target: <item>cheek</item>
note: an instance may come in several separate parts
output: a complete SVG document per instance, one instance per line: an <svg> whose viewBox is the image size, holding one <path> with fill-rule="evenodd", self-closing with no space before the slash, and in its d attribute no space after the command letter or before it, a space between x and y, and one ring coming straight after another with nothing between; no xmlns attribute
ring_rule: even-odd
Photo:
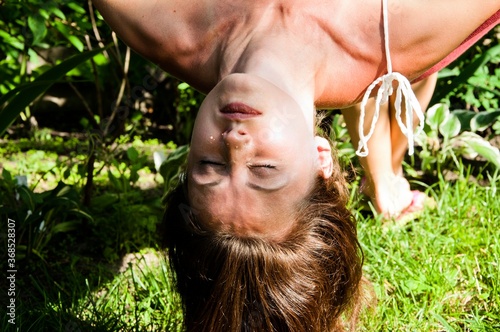
<svg viewBox="0 0 500 332"><path fill-rule="evenodd" d="M255 138L258 144L262 144L268 146L276 144L282 141L283 135L283 131L272 127L262 127L257 130L257 134Z"/></svg>
<svg viewBox="0 0 500 332"><path fill-rule="evenodd" d="M209 109L204 109L200 108L200 109L195 120L192 136L192 143L195 139L197 143L204 143L209 141L210 137L214 137L215 138L217 127L211 114Z"/></svg>
<svg viewBox="0 0 500 332"><path fill-rule="evenodd" d="M267 146L274 145L280 145L290 143L290 139L294 140L295 130L291 129L289 125L287 126L283 121L272 120L275 118L270 118L270 119L259 123L259 125L254 127L252 131L253 136L256 142Z"/></svg>
<svg viewBox="0 0 500 332"><path fill-rule="evenodd" d="M198 126L194 128L191 140L191 150L199 152L207 152L212 148L217 147L217 138L222 134L216 131L213 126L208 123L205 125Z"/></svg>
<svg viewBox="0 0 500 332"><path fill-rule="evenodd" d="M228 199L227 197L207 194L195 188L189 188L189 211L195 215L197 219L203 226L203 228L216 230L220 228L221 224L215 221L226 220L226 209L224 209L225 205L220 203L223 201Z"/></svg>
<svg viewBox="0 0 500 332"><path fill-rule="evenodd" d="M212 212L208 210L207 202L212 202L213 200L195 186L188 185L188 193L189 203L191 210L195 215L200 216L204 216Z"/></svg>

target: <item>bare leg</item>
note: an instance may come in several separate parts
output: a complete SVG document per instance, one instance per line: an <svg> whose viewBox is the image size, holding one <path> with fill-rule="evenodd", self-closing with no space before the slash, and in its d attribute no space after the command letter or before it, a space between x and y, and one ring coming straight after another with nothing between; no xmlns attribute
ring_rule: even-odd
<svg viewBox="0 0 500 332"><path fill-rule="evenodd" d="M388 104L382 105L380 115L373 134L368 143L369 153L366 157L360 158L360 162L365 172L366 182L363 189L363 193L369 196L377 211L387 217L395 215L407 206L411 204L412 195L408 184L398 180L399 177L395 176L392 162L393 158L391 138L390 132L391 126ZM358 104L342 111L350 134L353 142L356 148L359 141L358 127L360 110L360 105ZM368 132L374 109L374 100L370 99L366 108L365 129L365 133ZM397 188L402 185L405 187Z"/></svg>
<svg viewBox="0 0 500 332"><path fill-rule="evenodd" d="M363 192L370 197L377 211L386 217L395 216L411 204L413 196L408 182L402 175L402 164L407 148L407 140L399 128L395 118L394 110L388 110L392 102L382 105L380 115L374 132L368 143L369 152L368 156L360 159L361 164L365 172L367 182ZM360 103L349 108L342 110L353 143L357 149L359 139L358 127L360 111ZM421 104L423 111L427 108L435 86L436 74L414 85L415 93ZM372 98L368 103L366 108L365 133L368 132L375 107L374 101Z"/></svg>
<svg viewBox="0 0 500 332"><path fill-rule="evenodd" d="M399 127L395 118L395 113L393 108L389 116L391 116L390 120L391 126L390 130L391 134L392 158L394 173L399 176L403 176L402 168L402 164L408 147L408 143L406 138L399 128ZM427 78L412 85L412 87L423 111L425 112L432 97L435 87L437 79L437 72ZM415 118L414 126L418 126L418 119ZM391 97L391 105L393 105L394 101ZM404 115L402 121L405 121Z"/></svg>

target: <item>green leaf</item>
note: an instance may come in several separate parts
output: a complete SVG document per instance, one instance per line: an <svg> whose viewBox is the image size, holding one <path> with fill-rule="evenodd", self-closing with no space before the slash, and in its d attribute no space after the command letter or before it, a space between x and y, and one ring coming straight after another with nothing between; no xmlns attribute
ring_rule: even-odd
<svg viewBox="0 0 500 332"><path fill-rule="evenodd" d="M35 45L39 44L44 38L45 37L47 33L47 29L45 25L45 19L39 14L35 14L35 15L28 17L28 26L33 34L33 40L32 44Z"/></svg>
<svg viewBox="0 0 500 332"><path fill-rule="evenodd" d="M78 51L82 52L84 49L84 45L82 41L77 37L75 35L71 34L70 28L66 25L59 21L55 21L54 24L57 30L75 47Z"/></svg>
<svg viewBox="0 0 500 332"><path fill-rule="evenodd" d="M4 108L0 110L0 134L1 136L22 111L34 100L43 93L51 86L65 75L69 71L75 67L86 61L111 46L107 46L107 47L81 53L70 57L42 74L31 83L16 94Z"/></svg>
<svg viewBox="0 0 500 332"><path fill-rule="evenodd" d="M137 182L139 179L139 175L137 171L138 170L131 170L130 172L129 181L133 183Z"/></svg>
<svg viewBox="0 0 500 332"><path fill-rule="evenodd" d="M66 36L68 40L78 51L82 52L84 49L84 45L83 43L77 36L73 35L70 35Z"/></svg>
<svg viewBox="0 0 500 332"><path fill-rule="evenodd" d="M45 1L43 7L46 10L48 14L54 14L54 15L62 20L66 20L66 17L64 13L58 8L58 4L57 4L53 1Z"/></svg>
<svg viewBox="0 0 500 332"><path fill-rule="evenodd" d="M71 231L76 230L81 223L78 221L70 221L66 222L63 222L58 224L54 226L52 231L54 234L57 233L65 233Z"/></svg>
<svg viewBox="0 0 500 332"><path fill-rule="evenodd" d="M486 64L497 56L500 52L500 44L490 48L486 51L480 56L466 67L461 72L455 79L451 80L451 84L448 85L436 92L432 100L440 100L445 97L451 92L453 91L462 84L465 84L474 74L478 69Z"/></svg>
<svg viewBox="0 0 500 332"><path fill-rule="evenodd" d="M5 181L10 183L11 181L12 183L12 178L11 174L8 170L4 168L2 171L2 177Z"/></svg>
<svg viewBox="0 0 500 332"><path fill-rule="evenodd" d="M40 8L39 10L38 8L38 13L42 16L44 20L49 20L50 17L50 13L45 9L44 8Z"/></svg>
<svg viewBox="0 0 500 332"><path fill-rule="evenodd" d="M52 10L51 11L54 15L63 20L66 20L66 16L64 14L59 8L55 7L50 9Z"/></svg>
<svg viewBox="0 0 500 332"><path fill-rule="evenodd" d="M189 149L188 145L185 145L178 148L168 155L166 159L160 167L160 173L164 179L165 185L169 191L174 181L177 180L179 175L186 160Z"/></svg>
<svg viewBox="0 0 500 332"><path fill-rule="evenodd" d="M126 151L128 159L133 163L137 161L139 154L137 150L133 147L131 147Z"/></svg>
<svg viewBox="0 0 500 332"><path fill-rule="evenodd" d="M455 115L450 113L446 119L439 126L439 130L440 132L443 136L444 137L448 139L456 136L460 133L461 125L459 120Z"/></svg>
<svg viewBox="0 0 500 332"><path fill-rule="evenodd" d="M86 12L84 8L78 4L74 2L70 2L69 4L68 2L68 7L75 11L76 12L80 14L86 14Z"/></svg>
<svg viewBox="0 0 500 332"><path fill-rule="evenodd" d="M180 90L184 90L189 88L190 86L186 83L183 82L181 83L176 87Z"/></svg>
<svg viewBox="0 0 500 332"><path fill-rule="evenodd" d="M496 111L491 111L478 113L473 117L470 123L471 127L471 130L475 132L478 131L483 131L493 125L500 117L500 110L494 110Z"/></svg>
<svg viewBox="0 0 500 332"><path fill-rule="evenodd" d="M103 66L109 63L109 59L101 53L102 54L97 54L97 55L93 57L93 60L97 66Z"/></svg>
<svg viewBox="0 0 500 332"><path fill-rule="evenodd" d="M60 197L64 196L70 192L72 188L69 186L64 186L58 191L56 196L59 197Z"/></svg>
<svg viewBox="0 0 500 332"><path fill-rule="evenodd" d="M86 219L90 221L92 221L94 220L92 216L89 214L80 209L72 209L68 211L71 212L71 213L77 215Z"/></svg>
<svg viewBox="0 0 500 332"><path fill-rule="evenodd" d="M103 194L103 195L96 197L92 199L92 208L97 210L105 208L110 206L118 202L119 198L116 194L108 193Z"/></svg>
<svg viewBox="0 0 500 332"><path fill-rule="evenodd" d="M456 332L456 331L442 316L437 313L432 313L432 314L436 320L440 322L442 326L446 329L447 332Z"/></svg>
<svg viewBox="0 0 500 332"><path fill-rule="evenodd" d="M457 117L460 122L462 131L470 131L471 129L471 120L477 113L473 111L467 110L455 110L451 112Z"/></svg>
<svg viewBox="0 0 500 332"><path fill-rule="evenodd" d="M441 79L449 77L453 77L459 75L460 72L459 72L458 68L455 68L451 69L447 67L444 68L438 72L438 79Z"/></svg>
<svg viewBox="0 0 500 332"><path fill-rule="evenodd" d="M20 198L27 207L27 210L29 210L33 212L35 209L35 199L34 195L29 189L24 186L20 186L16 188L17 193L18 193Z"/></svg>
<svg viewBox="0 0 500 332"><path fill-rule="evenodd" d="M481 138L479 139L470 139L466 140L466 144L474 151L484 158L488 161L492 163L498 168L500 168L500 154L499 149L493 146L487 141Z"/></svg>
<svg viewBox="0 0 500 332"><path fill-rule="evenodd" d="M435 131L439 130L438 129L440 124L443 123L450 113L448 106L444 104L436 104L431 107L430 107L426 113L426 123Z"/></svg>
<svg viewBox="0 0 500 332"><path fill-rule="evenodd" d="M115 188L121 190L122 188L122 186L116 177L112 174L111 170L108 170L108 178L112 184Z"/></svg>
<svg viewBox="0 0 500 332"><path fill-rule="evenodd" d="M12 36L5 31L1 30L0 31L0 38L3 39L3 43L6 45L8 45L18 50L22 51L24 48L24 43L20 40L14 36Z"/></svg>

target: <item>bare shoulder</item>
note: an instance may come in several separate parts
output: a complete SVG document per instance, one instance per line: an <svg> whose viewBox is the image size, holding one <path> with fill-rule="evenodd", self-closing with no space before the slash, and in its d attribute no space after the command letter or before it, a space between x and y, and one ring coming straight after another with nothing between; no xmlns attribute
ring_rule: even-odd
<svg viewBox="0 0 500 332"><path fill-rule="evenodd" d="M208 41L217 23L215 19L216 1L212 0L151 0L147 1L133 0L92 0L94 4L107 22L123 41L138 53L158 64L171 73L181 75L182 67L188 66L193 57L203 56L204 48L215 47Z"/></svg>
<svg viewBox="0 0 500 332"><path fill-rule="evenodd" d="M133 48L142 47L139 37L153 35L161 31L169 35L171 29L166 29L167 28L176 26L176 29L183 29L186 18L191 12L195 12L199 6L201 11L201 2L193 1L193 5L186 3L182 6L182 1L174 0L141 1L137 0L93 0L94 4L114 31L118 33L127 43L133 44Z"/></svg>

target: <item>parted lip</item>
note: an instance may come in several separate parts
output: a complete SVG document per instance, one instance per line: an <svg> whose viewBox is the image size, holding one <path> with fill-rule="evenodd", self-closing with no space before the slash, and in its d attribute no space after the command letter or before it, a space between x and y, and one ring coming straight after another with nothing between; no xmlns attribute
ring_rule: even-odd
<svg viewBox="0 0 500 332"><path fill-rule="evenodd" d="M239 102L233 102L223 107L220 111L224 117L231 119L244 119L254 117L262 114L261 112L243 103Z"/></svg>

